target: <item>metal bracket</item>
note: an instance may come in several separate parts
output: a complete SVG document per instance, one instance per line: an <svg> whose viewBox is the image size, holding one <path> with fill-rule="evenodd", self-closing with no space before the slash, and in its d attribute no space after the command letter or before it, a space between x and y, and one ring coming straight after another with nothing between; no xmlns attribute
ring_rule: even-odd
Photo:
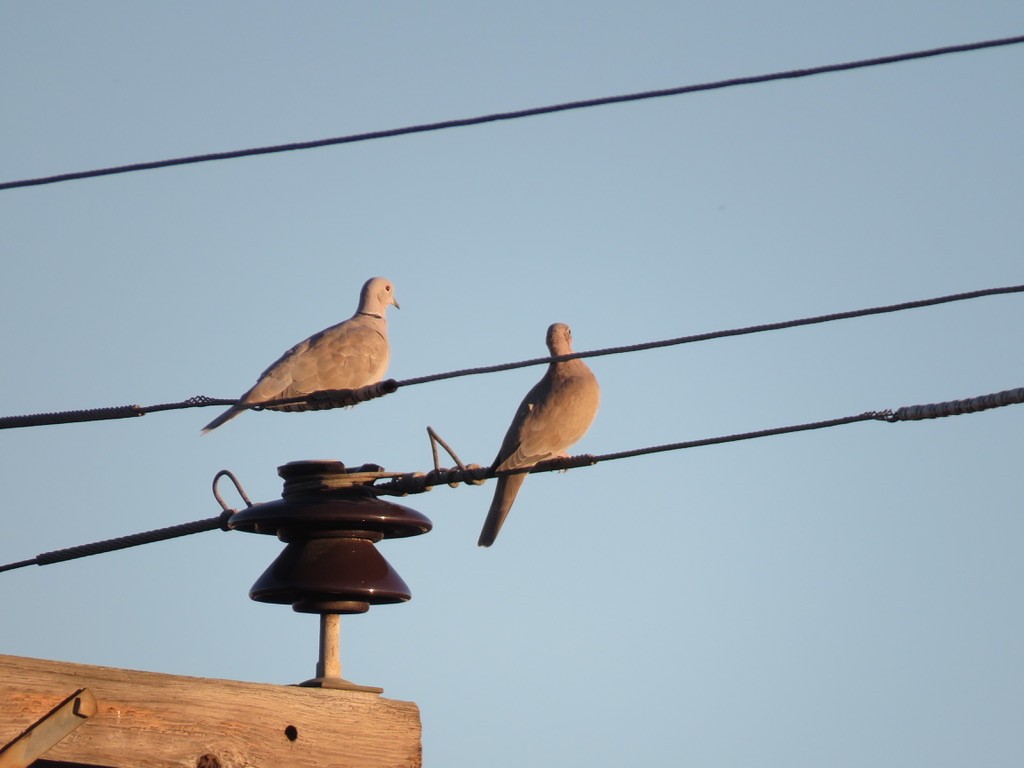
<svg viewBox="0 0 1024 768"><path fill-rule="evenodd" d="M472 468L479 468L479 465L474 464L466 465L462 462L452 449L437 433L432 427L428 426L427 430L431 445L434 467L435 472L440 473L442 470L440 466L439 457L438 444L445 450L460 469L465 472ZM479 485L483 484L484 480L466 479L467 484L475 485ZM449 482L448 485L453 488L458 486L459 482Z"/></svg>
<svg viewBox="0 0 1024 768"><path fill-rule="evenodd" d="M71 733L97 712L97 704L94 696L86 687L72 694L0 750L0 768L25 768Z"/></svg>

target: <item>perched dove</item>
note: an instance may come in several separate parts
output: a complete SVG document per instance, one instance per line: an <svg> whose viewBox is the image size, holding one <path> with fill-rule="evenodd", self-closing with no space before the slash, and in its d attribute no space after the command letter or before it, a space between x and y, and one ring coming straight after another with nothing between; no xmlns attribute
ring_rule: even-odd
<svg viewBox="0 0 1024 768"><path fill-rule="evenodd" d="M375 277L367 281L362 289L357 311L350 319L321 331L291 348L262 374L256 384L239 399L247 404L309 394L316 391L334 389L352 389L379 382L387 369L390 355L385 314L388 305L400 306L394 296L393 284L385 278ZM234 405L212 421L202 430L204 434L216 428L247 409L241 405Z"/></svg>
<svg viewBox="0 0 1024 768"><path fill-rule="evenodd" d="M543 460L565 455L565 451L585 434L594 419L599 405L600 389L595 376L584 362L578 359L550 363L545 375L529 392L521 403L509 428L493 465L496 471L529 467ZM498 476L494 497L478 541L479 546L492 546L527 473ZM571 354L571 330L564 323L555 323L548 328L546 342L552 356Z"/></svg>

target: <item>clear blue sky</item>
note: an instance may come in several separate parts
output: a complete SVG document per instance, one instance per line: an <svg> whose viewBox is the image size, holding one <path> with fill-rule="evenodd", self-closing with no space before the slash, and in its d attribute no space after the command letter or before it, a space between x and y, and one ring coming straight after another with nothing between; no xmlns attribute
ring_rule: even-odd
<svg viewBox="0 0 1024 768"><path fill-rule="evenodd" d="M0 192L3 415L240 394L289 345L350 315L367 276L392 278L403 309L389 316L395 378L543 355L547 325L568 322L583 350L1023 282L1024 45L868 70L345 146ZM435 522L432 534L381 546L414 598L342 622L345 676L421 706L427 766L616 765L786 766L1020 765L1024 761L1020 446L1024 406L910 425L873 423L635 459L529 478L494 548L474 546L494 483L405 498ZM1024 34L1020 1L783 3L517 3L497 10L477 3L0 3L0 180L331 136ZM519 400L542 372L537 368L418 386L352 410L299 414L251 413L201 438L212 409L153 414L136 420L0 431L4 503L0 563L76 544L216 515L209 484L220 468L233 469L256 501L279 496L278 464L327 457L407 472L429 468L428 424L469 461L490 463ZM604 397L596 424L575 450L599 453L995 392L1024 385L1019 343L1024 298L1008 297L594 360ZM317 652L316 618L248 600L246 591L282 548L274 538L213 532L124 552L0 574L1 653L182 674L290 684L311 677Z"/></svg>

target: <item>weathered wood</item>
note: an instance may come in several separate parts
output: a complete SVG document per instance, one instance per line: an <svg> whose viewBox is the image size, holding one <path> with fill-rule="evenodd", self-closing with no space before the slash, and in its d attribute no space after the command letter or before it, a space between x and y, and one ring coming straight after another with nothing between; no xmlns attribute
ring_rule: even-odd
<svg viewBox="0 0 1024 768"><path fill-rule="evenodd" d="M416 704L392 700L369 693L319 688L306 688L178 676L0 655L0 745L6 744L77 688L88 687L96 697L97 713L45 755L45 759L126 768L246 768L348 766L358 768L384 766L421 766L421 725Z"/></svg>

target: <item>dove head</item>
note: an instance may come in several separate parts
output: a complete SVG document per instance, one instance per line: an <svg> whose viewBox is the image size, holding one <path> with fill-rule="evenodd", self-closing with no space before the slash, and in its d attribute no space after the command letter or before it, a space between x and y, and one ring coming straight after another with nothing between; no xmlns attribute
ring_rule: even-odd
<svg viewBox="0 0 1024 768"><path fill-rule="evenodd" d="M362 288L357 314L366 314L379 316L383 318L388 305L393 305L397 308L400 308L394 294L394 287L390 280L380 277L375 277L368 280Z"/></svg>
<svg viewBox="0 0 1024 768"><path fill-rule="evenodd" d="M554 356L569 354L573 353L572 346L572 334L569 326L563 323L555 323L548 327L546 341L550 353Z"/></svg>

